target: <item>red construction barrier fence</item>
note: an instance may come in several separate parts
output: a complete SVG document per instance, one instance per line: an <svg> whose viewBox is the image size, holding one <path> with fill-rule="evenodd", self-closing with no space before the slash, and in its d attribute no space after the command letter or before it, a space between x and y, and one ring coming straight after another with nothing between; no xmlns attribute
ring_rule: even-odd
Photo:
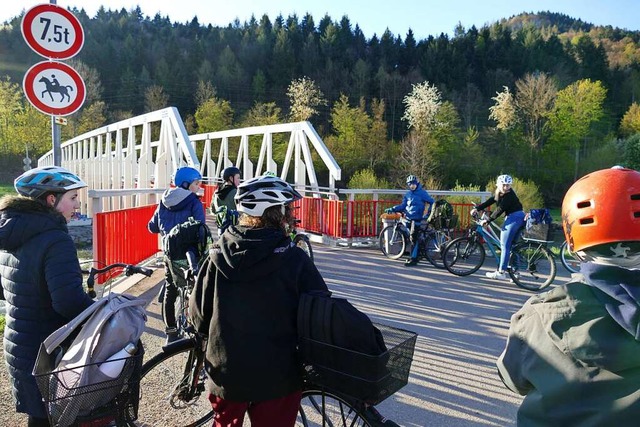
<svg viewBox="0 0 640 427"><path fill-rule="evenodd" d="M147 229L147 225L155 210L157 205L145 206L95 214L93 220L94 239L93 240L94 260L98 268L114 263L121 263L136 264L154 255L158 250L158 235L150 233ZM97 282L102 283L110 277L102 275Z"/></svg>
<svg viewBox="0 0 640 427"><path fill-rule="evenodd" d="M158 235L150 233L147 228L148 222L157 206L154 205L140 207L96 214L94 218L94 257L99 267L116 262L136 264L154 255L158 250ZM382 227L380 216L385 209L399 203L401 201L374 201L370 200L344 201L305 197L294 204L298 208L295 213L296 217L301 220L300 228L308 232L320 234L332 238L374 238L378 236ZM468 227L470 220L469 213L471 204L452 204L459 219L456 230L462 230ZM204 185L203 207L207 213L216 186L212 185Z"/></svg>

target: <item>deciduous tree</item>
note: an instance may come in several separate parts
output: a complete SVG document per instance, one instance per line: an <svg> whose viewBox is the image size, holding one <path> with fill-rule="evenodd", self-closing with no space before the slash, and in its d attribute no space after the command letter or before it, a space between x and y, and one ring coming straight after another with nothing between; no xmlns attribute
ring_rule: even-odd
<svg viewBox="0 0 640 427"><path fill-rule="evenodd" d="M328 104L323 94L314 81L306 77L301 78L293 80L290 84L287 90L287 95L291 103L290 117L292 121L304 121L308 120L318 112L317 108Z"/></svg>

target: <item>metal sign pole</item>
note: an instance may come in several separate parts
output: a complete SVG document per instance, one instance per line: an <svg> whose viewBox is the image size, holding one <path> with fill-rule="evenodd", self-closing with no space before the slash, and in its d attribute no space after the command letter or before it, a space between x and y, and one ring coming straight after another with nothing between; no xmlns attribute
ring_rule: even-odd
<svg viewBox="0 0 640 427"><path fill-rule="evenodd" d="M55 117L53 114L51 117L52 141L53 154L54 162L54 166L61 166L61 144L60 127L55 121ZM57 0L50 0L50 4L54 4L55 6Z"/></svg>
<svg viewBox="0 0 640 427"><path fill-rule="evenodd" d="M55 117L53 114L51 117L52 140L53 148L53 154L54 166L62 166L61 163L62 158L61 149L61 137L60 126L55 121Z"/></svg>

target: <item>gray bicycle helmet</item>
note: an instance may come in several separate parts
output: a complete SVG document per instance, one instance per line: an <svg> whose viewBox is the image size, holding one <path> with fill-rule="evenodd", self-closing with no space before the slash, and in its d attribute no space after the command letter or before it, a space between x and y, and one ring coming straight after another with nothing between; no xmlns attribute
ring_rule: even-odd
<svg viewBox="0 0 640 427"><path fill-rule="evenodd" d="M262 216L266 209L273 206L284 205L302 198L300 194L286 182L276 177L266 176L261 176L244 182L239 186L235 197L236 207L239 212L258 217Z"/></svg>
<svg viewBox="0 0 640 427"><path fill-rule="evenodd" d="M87 187L87 184L77 176L68 170L61 167L53 166L44 166L46 167L34 168L24 173L15 179L14 186L17 192L21 195L36 199L47 193L64 193L71 190Z"/></svg>

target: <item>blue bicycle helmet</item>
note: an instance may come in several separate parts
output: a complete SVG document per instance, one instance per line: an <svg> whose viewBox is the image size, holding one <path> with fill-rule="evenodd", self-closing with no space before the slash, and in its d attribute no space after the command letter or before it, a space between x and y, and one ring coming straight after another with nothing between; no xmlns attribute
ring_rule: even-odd
<svg viewBox="0 0 640 427"><path fill-rule="evenodd" d="M76 175L64 168L55 166L44 166L46 167L35 168L27 171L15 179L14 186L17 192L21 195L36 199L48 193L64 193L71 190L87 187L86 183Z"/></svg>
<svg viewBox="0 0 640 427"><path fill-rule="evenodd" d="M202 180L202 176L198 170L194 168L190 167L182 167L177 170L175 175L174 182L175 185L186 189L191 185L191 183L197 180Z"/></svg>
<svg viewBox="0 0 640 427"><path fill-rule="evenodd" d="M418 178L414 175L409 175L406 179L406 184L409 185L413 184L418 185L419 183L419 182Z"/></svg>

